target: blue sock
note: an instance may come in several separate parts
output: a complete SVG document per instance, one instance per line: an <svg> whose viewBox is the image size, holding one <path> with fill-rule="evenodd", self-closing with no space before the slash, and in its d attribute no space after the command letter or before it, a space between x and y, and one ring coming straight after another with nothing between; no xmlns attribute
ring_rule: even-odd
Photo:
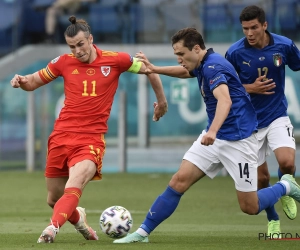
<svg viewBox="0 0 300 250"><path fill-rule="evenodd" d="M179 203L180 199L183 194L180 193L176 191L169 186L168 186L164 193L163 193L159 196L158 197L152 205L146 217L146 218L140 227L141 228L143 229L149 234L162 222L170 216L175 210Z"/></svg>
<svg viewBox="0 0 300 250"><path fill-rule="evenodd" d="M275 220L279 220L279 217L275 209L274 205L271 206L265 209L266 213L267 213L267 217L268 221ZM269 186L270 188L270 183Z"/></svg>
<svg viewBox="0 0 300 250"><path fill-rule="evenodd" d="M286 188L282 183L278 182L272 186L257 191L257 193L259 201L259 209L258 213L259 213L263 210L272 206L283 196L286 195Z"/></svg>
<svg viewBox="0 0 300 250"><path fill-rule="evenodd" d="M279 181L283 175L284 175L281 171L279 167L278 170L278 175Z"/></svg>

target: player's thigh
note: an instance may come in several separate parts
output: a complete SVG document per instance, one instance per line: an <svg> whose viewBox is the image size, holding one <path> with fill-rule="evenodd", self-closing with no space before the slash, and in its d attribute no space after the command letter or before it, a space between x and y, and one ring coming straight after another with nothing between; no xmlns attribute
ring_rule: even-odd
<svg viewBox="0 0 300 250"><path fill-rule="evenodd" d="M268 143L270 147L274 152L276 157L279 164L285 166L289 165L290 166L294 166L296 145L295 140L293 133L293 127L290 121L289 117L280 117L271 123L269 127L268 138Z"/></svg>
<svg viewBox="0 0 300 250"><path fill-rule="evenodd" d="M289 117L280 117L274 121L270 124L268 133L267 137L270 148L274 151L278 148L284 147L291 148L295 150L296 149L296 145L294 136L293 131L293 127L290 121Z"/></svg>
<svg viewBox="0 0 300 250"><path fill-rule="evenodd" d="M258 177L258 189L261 189L269 186L270 176L268 169L268 167L267 162L264 162L264 163L258 166L258 171L257 169Z"/></svg>
<svg viewBox="0 0 300 250"><path fill-rule="evenodd" d="M69 178L66 184L66 188L71 187L75 187L80 189L83 190L87 183L94 177L96 170L96 163L88 159L77 163L69 169Z"/></svg>
<svg viewBox="0 0 300 250"><path fill-rule="evenodd" d="M257 139L255 134L252 134L251 136L245 139L237 141L229 141L219 140L219 152L221 162L224 166L234 181L236 190L244 192L251 192L257 190L257 162L258 144Z"/></svg>
<svg viewBox="0 0 300 250"><path fill-rule="evenodd" d="M195 165L189 161L187 160L183 160L178 171L173 175L171 180L169 183L170 186L178 192L183 193L189 189L192 185L200 179L205 176L205 173Z"/></svg>
<svg viewBox="0 0 300 250"><path fill-rule="evenodd" d="M52 178L47 178L46 176L46 184L48 193L47 200L48 204L50 205L54 205L59 198L63 195L66 183L67 183L68 177Z"/></svg>
<svg viewBox="0 0 300 250"><path fill-rule="evenodd" d="M183 158L183 159L188 161L194 165L198 168L210 178L214 178L219 172L223 167L223 166L220 162L218 154L219 150L218 147L218 143L215 142L214 144L209 146L205 146L201 144L201 140L202 138L206 133L204 130L202 133L189 149L185 154Z"/></svg>
<svg viewBox="0 0 300 250"><path fill-rule="evenodd" d="M281 168L286 168L292 170L290 171L294 171L295 165L295 149L288 147L281 147L274 150L274 151L277 161L282 171L284 170Z"/></svg>
<svg viewBox="0 0 300 250"><path fill-rule="evenodd" d="M45 172L45 176L48 178L55 178L68 177L69 173L68 167L67 164L68 155L68 151L67 147L68 139L69 138L67 134L61 131L53 131L49 137L48 142L48 149L46 165Z"/></svg>
<svg viewBox="0 0 300 250"><path fill-rule="evenodd" d="M257 213L259 209L258 198L257 193L256 191L248 192L242 192L237 190L237 195L239 204L242 211L248 214L254 215L257 214Z"/></svg>
<svg viewBox="0 0 300 250"><path fill-rule="evenodd" d="M99 135L97 134L86 134L72 133L68 133L72 139L69 148L72 148L71 152L68 158L67 164L72 170L73 175L69 177L73 179L77 174L80 179L85 178L83 179L89 178L90 173L94 173L90 180L102 180L102 171L103 159L105 152L105 145L106 145L105 141L104 134ZM74 171L75 167L77 171Z"/></svg>

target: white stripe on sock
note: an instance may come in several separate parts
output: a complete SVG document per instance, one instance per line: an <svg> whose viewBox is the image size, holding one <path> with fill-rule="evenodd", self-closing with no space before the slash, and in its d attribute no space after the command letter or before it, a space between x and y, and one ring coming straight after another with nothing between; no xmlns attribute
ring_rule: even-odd
<svg viewBox="0 0 300 250"><path fill-rule="evenodd" d="M289 182L288 182L284 180L279 181L286 187L286 195L289 195L290 191L290 187Z"/></svg>
<svg viewBox="0 0 300 250"><path fill-rule="evenodd" d="M139 227L136 231L138 234L144 237L148 236L149 235L144 229L140 228Z"/></svg>

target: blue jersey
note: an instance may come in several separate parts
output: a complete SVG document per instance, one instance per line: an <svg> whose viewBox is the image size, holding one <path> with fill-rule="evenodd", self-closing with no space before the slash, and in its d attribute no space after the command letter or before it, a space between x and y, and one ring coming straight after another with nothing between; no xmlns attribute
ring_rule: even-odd
<svg viewBox="0 0 300 250"><path fill-rule="evenodd" d="M275 93L270 95L256 94L250 94L251 100L257 114L258 124L258 128L263 128L268 126L276 119L283 116L287 116L287 111L288 103L284 93L285 87L285 65L288 65L290 69L295 71L300 70L300 54L299 50L291 40L285 37L267 32L270 37L270 44L262 49L258 49L250 46L246 38L242 38L231 46L226 53L226 57L234 66L243 84L250 84L255 82L256 78L265 74L267 79L272 79L276 84L276 88L272 89Z"/></svg>
<svg viewBox="0 0 300 250"><path fill-rule="evenodd" d="M208 119L207 132L214 118L217 105L217 100L213 94L213 90L221 84L225 84L228 86L232 104L229 114L219 130L216 137L223 140L234 141L243 139L249 137L253 132L257 130L257 120L255 110L251 103L250 97L240 81L234 68L224 57L216 53L211 49L208 50L202 61L200 66L191 72L190 74L197 77L200 90L205 102Z"/></svg>

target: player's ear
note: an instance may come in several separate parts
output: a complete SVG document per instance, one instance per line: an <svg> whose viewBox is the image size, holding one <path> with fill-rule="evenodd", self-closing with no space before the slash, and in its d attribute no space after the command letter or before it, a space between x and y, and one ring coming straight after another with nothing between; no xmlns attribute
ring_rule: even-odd
<svg viewBox="0 0 300 250"><path fill-rule="evenodd" d="M266 20L263 25L263 29L266 30L267 30L267 29L268 24Z"/></svg>
<svg viewBox="0 0 300 250"><path fill-rule="evenodd" d="M197 54L200 53L201 49L199 45L197 44L195 45L194 45L193 49Z"/></svg>
<svg viewBox="0 0 300 250"><path fill-rule="evenodd" d="M93 38L92 34L90 34L88 39L91 44L93 43Z"/></svg>

